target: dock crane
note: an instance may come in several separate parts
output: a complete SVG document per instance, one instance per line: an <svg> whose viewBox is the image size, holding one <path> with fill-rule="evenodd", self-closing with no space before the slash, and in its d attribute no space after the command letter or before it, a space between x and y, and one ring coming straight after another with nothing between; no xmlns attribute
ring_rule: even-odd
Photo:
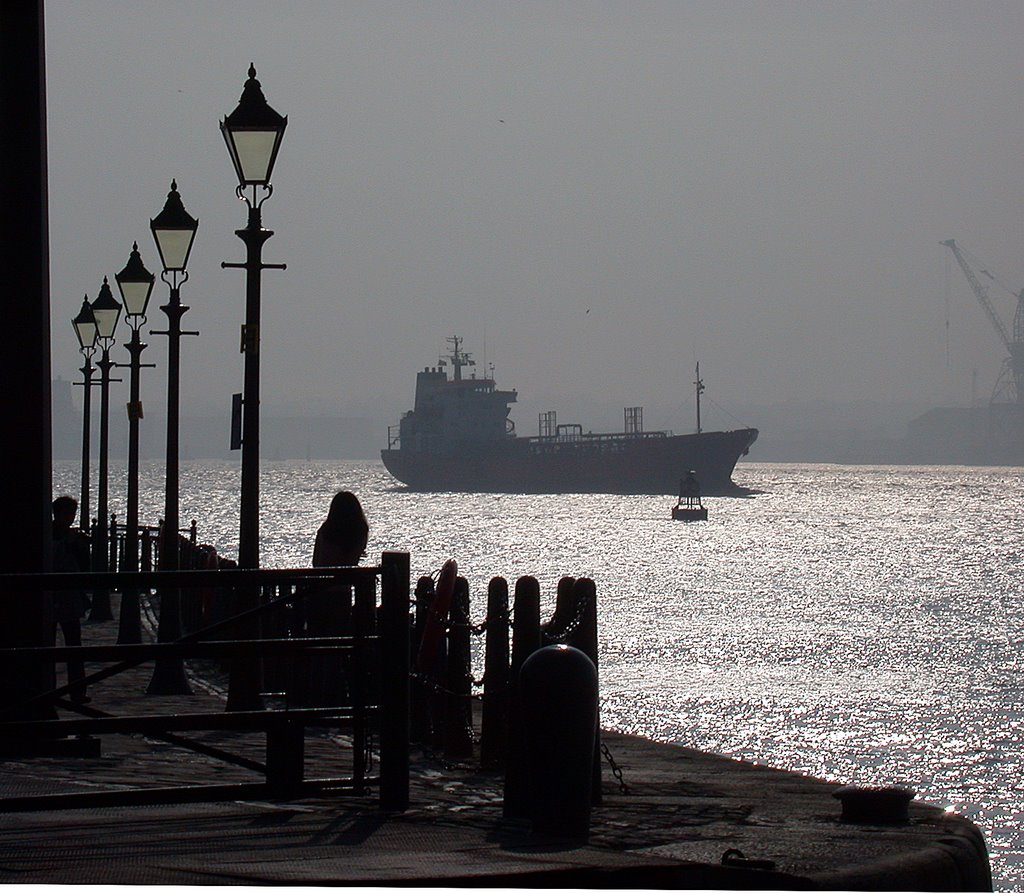
<svg viewBox="0 0 1024 893"><path fill-rule="evenodd" d="M992 397L992 403L1010 403L1024 408L1024 288L1018 294L1007 288L1018 299L1014 317L1011 336L988 297L988 288L981 283L955 240L948 240L940 243L951 250L978 300L1007 350L1009 355L1005 358ZM1006 288L999 280L986 270L980 270L982 274Z"/></svg>

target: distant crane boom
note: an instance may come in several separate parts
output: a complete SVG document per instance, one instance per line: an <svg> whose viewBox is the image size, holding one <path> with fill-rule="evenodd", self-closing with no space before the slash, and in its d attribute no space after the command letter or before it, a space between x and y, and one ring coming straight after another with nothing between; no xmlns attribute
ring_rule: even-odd
<svg viewBox="0 0 1024 893"><path fill-rule="evenodd" d="M948 240L940 243L950 249L967 279L975 295L1008 351L1009 356L1004 362L993 398L998 394L1019 405L1024 404L1024 288L1016 296L1018 301L1013 323L1013 333L1011 337L988 297L988 288L981 284L955 240ZM984 275L1013 293L1008 287L986 270L981 270Z"/></svg>
<svg viewBox="0 0 1024 893"><path fill-rule="evenodd" d="M955 240L948 240L940 243L949 248L952 252L969 283L977 299L983 308L1004 344L1011 353L1013 352L1012 341L1004 324L997 314L988 297L987 287L982 285L967 262ZM985 274L994 279L989 273Z"/></svg>

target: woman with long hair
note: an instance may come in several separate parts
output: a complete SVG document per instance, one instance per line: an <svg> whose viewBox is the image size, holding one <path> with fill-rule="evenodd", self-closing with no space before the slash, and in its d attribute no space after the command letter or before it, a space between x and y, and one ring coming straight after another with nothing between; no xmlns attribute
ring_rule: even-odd
<svg viewBox="0 0 1024 893"><path fill-rule="evenodd" d="M341 566L356 565L365 553L368 540L368 523L358 498L351 491L339 491L332 499L327 517L318 530L315 540L312 563L314 567Z"/></svg>
<svg viewBox="0 0 1024 893"><path fill-rule="evenodd" d="M365 553L368 540L368 523L358 498L349 491L339 491L332 499L327 517L318 529L314 545L312 563L313 567L355 566ZM308 595L305 602L305 634L314 637L344 637L352 634L351 624L353 599L351 587L344 585L332 586ZM297 699L318 706L343 704L348 702L348 659L338 654L322 654L310 656L308 684L305 694L296 692Z"/></svg>

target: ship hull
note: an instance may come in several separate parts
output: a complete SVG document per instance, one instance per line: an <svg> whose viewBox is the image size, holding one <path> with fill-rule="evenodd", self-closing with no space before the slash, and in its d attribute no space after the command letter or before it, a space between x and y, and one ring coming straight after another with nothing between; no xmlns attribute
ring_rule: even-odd
<svg viewBox="0 0 1024 893"><path fill-rule="evenodd" d="M758 436L756 428L731 431L659 437L608 437L595 440L551 440L511 438L503 443L482 445L460 444L447 451L382 450L381 457L389 473L411 489L430 492L445 491L531 493L677 494L682 476L694 469L704 495L738 493L741 489L732 480L733 467Z"/></svg>

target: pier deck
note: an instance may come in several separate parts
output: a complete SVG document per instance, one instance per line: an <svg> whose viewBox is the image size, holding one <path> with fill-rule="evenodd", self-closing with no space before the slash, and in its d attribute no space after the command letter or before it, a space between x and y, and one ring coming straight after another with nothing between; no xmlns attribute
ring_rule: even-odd
<svg viewBox="0 0 1024 893"><path fill-rule="evenodd" d="M604 763L603 805L594 809L588 844L532 840L527 823L502 820L500 773L481 772L469 764L450 766L416 748L412 755L411 808L402 814L384 814L372 798L321 798L287 802L234 802L0 813L0 879L8 883L362 885L689 888L987 889L992 885L984 842L974 824L919 801L911 803L909 825L859 825L841 822L835 785L801 775L630 736L605 732L604 739L630 790L623 794ZM251 780L247 771L133 735L105 736L100 758L0 759L0 798L131 785L158 785L203 779L224 782ZM119 712L179 707L183 712L217 707L218 692L197 690L191 697L143 697L149 670L141 668L95 686L92 706ZM309 740L307 762L329 761L342 747L327 734ZM750 860L771 860L775 870L722 864L723 855L733 848ZM86 625L86 644L113 640L116 623ZM262 751L259 735L247 744L239 732L218 732L219 740Z"/></svg>

